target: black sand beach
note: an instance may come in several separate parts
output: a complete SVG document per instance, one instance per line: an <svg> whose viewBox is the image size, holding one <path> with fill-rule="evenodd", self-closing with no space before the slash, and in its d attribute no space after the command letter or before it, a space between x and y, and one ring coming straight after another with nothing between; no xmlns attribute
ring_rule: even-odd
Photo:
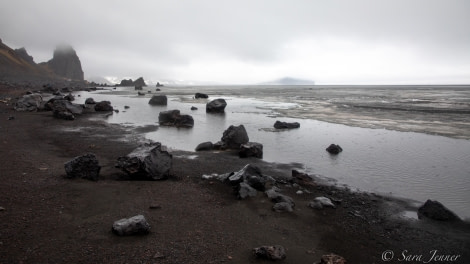
<svg viewBox="0 0 470 264"><path fill-rule="evenodd" d="M300 186L290 183L292 166L286 164L274 164L251 158L241 159L232 152L200 152L195 159L188 158L191 152L173 151L173 165L170 179L162 181L128 181L125 174L114 166L117 158L130 152L141 143L142 138L119 126L99 121L91 121L84 115L73 121L56 120L50 112L15 112L12 108L14 98L25 92L19 88L17 93L3 94L0 104L0 208L0 263L270 263L253 257L252 249L264 245L283 245L286 249L286 259L281 263L317 263L323 254L334 253L344 257L348 263L468 263L470 259L470 225L465 222L445 222L397 217L403 211L417 211L417 206L408 201L319 184L312 186ZM214 180L202 180L202 174L223 173L239 170L248 163L258 166L263 173L279 180L272 184L280 188L280 192L293 198L296 205L292 213L277 213L272 210L273 203L260 191L257 196L244 200L237 200L230 185ZM99 182L65 178L64 163L77 156L90 152L96 154L102 167ZM143 213L152 227L147 236L119 237L110 232L113 221ZM326 196L336 201L336 209L328 208L319 211L306 205L317 196Z"/></svg>

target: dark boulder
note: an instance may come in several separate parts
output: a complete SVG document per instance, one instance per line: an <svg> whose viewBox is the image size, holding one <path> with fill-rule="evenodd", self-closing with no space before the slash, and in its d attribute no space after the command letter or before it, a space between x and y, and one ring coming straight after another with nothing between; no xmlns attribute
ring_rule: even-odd
<svg viewBox="0 0 470 264"><path fill-rule="evenodd" d="M207 94L201 93L196 93L195 96L196 99L203 98L203 99L207 99L209 96Z"/></svg>
<svg viewBox="0 0 470 264"><path fill-rule="evenodd" d="M139 91L138 91L138 95L141 96L147 95L143 92Z"/></svg>
<svg viewBox="0 0 470 264"><path fill-rule="evenodd" d="M340 146L335 144L331 144L327 149L326 147L326 151L330 153L331 154L336 155L343 151L343 150Z"/></svg>
<svg viewBox="0 0 470 264"><path fill-rule="evenodd" d="M274 125L274 128L279 129L288 129L299 128L300 126L301 125L297 122L294 122L290 123L286 122L276 121Z"/></svg>
<svg viewBox="0 0 470 264"><path fill-rule="evenodd" d="M82 178L91 180L96 181L99 179L99 174L101 167L95 155L91 153L82 156L78 156L64 164L65 169L67 178Z"/></svg>
<svg viewBox="0 0 470 264"><path fill-rule="evenodd" d="M114 110L112 106L111 107L111 102L109 101L100 101L102 102L98 102L95 106L95 111L112 111Z"/></svg>
<svg viewBox="0 0 470 264"><path fill-rule="evenodd" d="M418 218L420 219L427 218L440 221L459 221L461 220L458 216L443 205L440 202L431 200L427 200L418 210Z"/></svg>
<svg viewBox="0 0 470 264"><path fill-rule="evenodd" d="M214 147L213 143L209 141L210 142L205 142L201 143L197 146L195 150L198 151L205 151L212 150Z"/></svg>
<svg viewBox="0 0 470 264"><path fill-rule="evenodd" d="M181 115L179 110L170 110L168 111L164 111L159 113L159 121L160 125L168 126L185 127L193 127L194 125L194 119L189 115Z"/></svg>
<svg viewBox="0 0 470 264"><path fill-rule="evenodd" d="M82 114L84 109L82 105L74 104L64 99L52 99L46 104L48 109L49 107L53 112L54 117L61 119L69 120L73 120L75 119L75 115L79 115Z"/></svg>
<svg viewBox="0 0 470 264"><path fill-rule="evenodd" d="M149 104L152 105L167 105L167 102L168 100L166 95L155 95L149 100Z"/></svg>
<svg viewBox="0 0 470 264"><path fill-rule="evenodd" d="M286 258L286 254L285 249L283 246L279 245L276 245L272 246L263 246L256 248L253 249L253 254L258 258L262 258L270 260L282 260Z"/></svg>
<svg viewBox="0 0 470 264"><path fill-rule="evenodd" d="M85 100L85 104L96 104L95 100L92 98L88 98Z"/></svg>
<svg viewBox="0 0 470 264"><path fill-rule="evenodd" d="M70 92L68 95L64 96L64 99L70 101L70 102L75 100L75 98Z"/></svg>
<svg viewBox="0 0 470 264"><path fill-rule="evenodd" d="M198 108L193 106L192 105L191 110L195 111L193 110L198 110Z"/></svg>
<svg viewBox="0 0 470 264"><path fill-rule="evenodd" d="M112 228L113 233L120 236L137 235L144 235L149 233L150 231L150 226L143 215L139 215L129 218L120 219L120 220L114 222Z"/></svg>
<svg viewBox="0 0 470 264"><path fill-rule="evenodd" d="M223 113L225 108L227 105L226 101L223 99L219 98L211 101L206 104L206 112L213 113Z"/></svg>
<svg viewBox="0 0 470 264"><path fill-rule="evenodd" d="M237 149L239 149L242 144L245 144L249 142L249 138L245 128L243 125L235 126L231 125L228 129L223 132L223 137L222 135L221 141L225 143L228 148Z"/></svg>
<svg viewBox="0 0 470 264"><path fill-rule="evenodd" d="M162 145L158 141L153 143L146 143L125 156L119 157L115 166L125 172L133 179L161 180L169 177L172 166L172 155L167 151L162 149Z"/></svg>
<svg viewBox="0 0 470 264"><path fill-rule="evenodd" d="M239 157L242 158L252 157L261 158L263 157L263 146L261 143L253 142L248 142L248 143L240 145Z"/></svg>

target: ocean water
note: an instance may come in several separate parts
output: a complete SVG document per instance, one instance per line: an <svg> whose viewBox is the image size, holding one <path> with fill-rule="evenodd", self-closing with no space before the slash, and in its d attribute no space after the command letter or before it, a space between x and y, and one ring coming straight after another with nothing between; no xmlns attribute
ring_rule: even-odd
<svg viewBox="0 0 470 264"><path fill-rule="evenodd" d="M152 92L140 97L132 87L128 87L92 92L80 92L77 102L82 103L88 96L98 100L109 100L115 108L121 110L107 118L108 122L133 127L151 127L145 134L146 138L160 142L170 148L191 151L200 143L206 141L218 142L221 138L223 131L231 125L244 125L252 142L262 143L264 148L264 160L282 163L292 163L309 173L358 190L397 196L423 202L429 199L438 200L463 218L470 218L470 87L466 86L211 86L189 87L162 87L158 93L153 86L143 89ZM195 123L194 128L181 128L158 126L158 112L176 109L193 116ZM224 114L210 114L205 112L206 99L193 99L196 92L209 94L209 99L224 98L228 103ZM276 120L288 122L300 122L300 129L278 131L272 128ZM168 106L151 106L147 103L153 94L164 94L168 96ZM338 144L345 150L335 157L324 151L331 143ZM196 111L189 110L193 106L198 107Z"/></svg>

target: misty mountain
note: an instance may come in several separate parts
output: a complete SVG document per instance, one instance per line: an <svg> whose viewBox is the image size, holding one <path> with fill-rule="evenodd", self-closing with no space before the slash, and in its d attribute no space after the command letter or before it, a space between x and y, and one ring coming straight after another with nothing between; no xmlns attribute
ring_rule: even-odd
<svg viewBox="0 0 470 264"><path fill-rule="evenodd" d="M24 48L14 50L6 45L0 40L0 80L16 81L39 80L58 79L59 77L55 75L52 71L35 63L33 59L27 52Z"/></svg>
<svg viewBox="0 0 470 264"><path fill-rule="evenodd" d="M267 82L261 83L263 85L314 85L315 83L314 81L310 80L300 79L289 77L285 77L283 78Z"/></svg>
<svg viewBox="0 0 470 264"><path fill-rule="evenodd" d="M76 51L69 45L62 44L57 46L53 54L53 58L46 63L42 64L49 68L58 75L64 77L68 79L84 81L84 73L82 69L80 60L76 53Z"/></svg>
<svg viewBox="0 0 470 264"><path fill-rule="evenodd" d="M0 80L13 81L44 81L51 82L68 80L83 81L83 73L79 59L75 51L69 46L59 46L54 52L53 58L47 62L39 63L40 64L35 63L33 57L28 54L25 48L22 48L14 50L3 43L0 38Z"/></svg>

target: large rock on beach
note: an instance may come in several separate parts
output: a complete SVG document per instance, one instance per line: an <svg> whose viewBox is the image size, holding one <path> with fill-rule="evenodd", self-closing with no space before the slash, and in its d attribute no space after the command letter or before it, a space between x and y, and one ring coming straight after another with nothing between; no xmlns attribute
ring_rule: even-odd
<svg viewBox="0 0 470 264"><path fill-rule="evenodd" d="M65 163L64 166L66 173L66 178L81 178L96 181L99 179L99 174L101 167L96 157L93 153L89 153L84 155L76 157L73 159Z"/></svg>
<svg viewBox="0 0 470 264"><path fill-rule="evenodd" d="M85 104L96 104L96 101L92 98L88 98L85 100Z"/></svg>
<svg viewBox="0 0 470 264"><path fill-rule="evenodd" d="M331 154L336 155L343 151L343 150L339 145L335 144L331 144L326 148L327 149L325 150Z"/></svg>
<svg viewBox="0 0 470 264"><path fill-rule="evenodd" d="M252 157L261 158L263 157L263 146L261 143L253 142L248 142L248 143L240 145L239 157L242 158Z"/></svg>
<svg viewBox="0 0 470 264"><path fill-rule="evenodd" d="M440 221L460 221L461 219L454 213L444 206L444 205L437 201L431 200L427 200L418 210L418 218L420 219L427 218Z"/></svg>
<svg viewBox="0 0 470 264"><path fill-rule="evenodd" d="M41 105L43 101L42 97L40 94L34 93L32 94L28 94L23 96L19 99L17 101L15 104L14 109L17 111L37 111L38 109Z"/></svg>
<svg viewBox="0 0 470 264"><path fill-rule="evenodd" d="M226 101L224 99L220 98L211 101L206 104L206 112L213 113L223 113L225 108L227 105Z"/></svg>
<svg viewBox="0 0 470 264"><path fill-rule="evenodd" d="M149 100L149 104L152 105L167 105L167 102L168 100L166 95L155 95Z"/></svg>
<svg viewBox="0 0 470 264"><path fill-rule="evenodd" d="M214 144L212 142L208 141L209 142L205 142L198 144L198 145L195 149L195 151L208 151L213 149L214 148Z"/></svg>
<svg viewBox="0 0 470 264"><path fill-rule="evenodd" d="M231 125L228 129L223 132L223 137L222 135L221 141L225 143L228 148L237 149L239 149L242 144L245 144L249 142L249 138L245 128L243 125L235 126Z"/></svg>
<svg viewBox="0 0 470 264"><path fill-rule="evenodd" d="M263 246L256 248L253 249L253 254L258 258L262 258L275 261L276 260L282 260L286 258L286 254L285 249L283 246L279 245L275 245L273 246Z"/></svg>
<svg viewBox="0 0 470 264"><path fill-rule="evenodd" d="M52 98L46 103L45 108L45 109L49 109L53 111L53 112L54 117L61 119L69 120L73 120L75 119L75 115L80 115L83 113L84 109L82 105L74 104L67 100L63 99L64 98L58 99Z"/></svg>
<svg viewBox="0 0 470 264"><path fill-rule="evenodd" d="M125 172L133 179L161 180L168 178L172 165L172 155L167 151L162 149L162 145L158 141L153 143L146 143L125 156L119 157L115 166Z"/></svg>
<svg viewBox="0 0 470 264"><path fill-rule="evenodd" d="M164 111L159 113L159 117L158 117L160 125L168 126L185 127L193 127L194 125L194 120L192 116L188 115L181 115L179 110L170 110L168 111Z"/></svg>
<svg viewBox="0 0 470 264"><path fill-rule="evenodd" d="M203 98L203 99L207 99L209 96L207 94L201 93L196 93L195 96L196 99Z"/></svg>
<svg viewBox="0 0 470 264"><path fill-rule="evenodd" d="M138 235L142 235L147 234L150 232L150 226L143 215L138 215L133 217L121 219L114 222L112 228L113 233L120 236Z"/></svg>
<svg viewBox="0 0 470 264"><path fill-rule="evenodd" d="M276 121L274 125L274 128L279 129L289 129L298 128L300 127L300 123L296 122L292 122L290 123L286 122Z"/></svg>
<svg viewBox="0 0 470 264"><path fill-rule="evenodd" d="M112 106L111 107L111 102L109 101L103 101L96 103L95 107L95 111L112 111L114 110Z"/></svg>

